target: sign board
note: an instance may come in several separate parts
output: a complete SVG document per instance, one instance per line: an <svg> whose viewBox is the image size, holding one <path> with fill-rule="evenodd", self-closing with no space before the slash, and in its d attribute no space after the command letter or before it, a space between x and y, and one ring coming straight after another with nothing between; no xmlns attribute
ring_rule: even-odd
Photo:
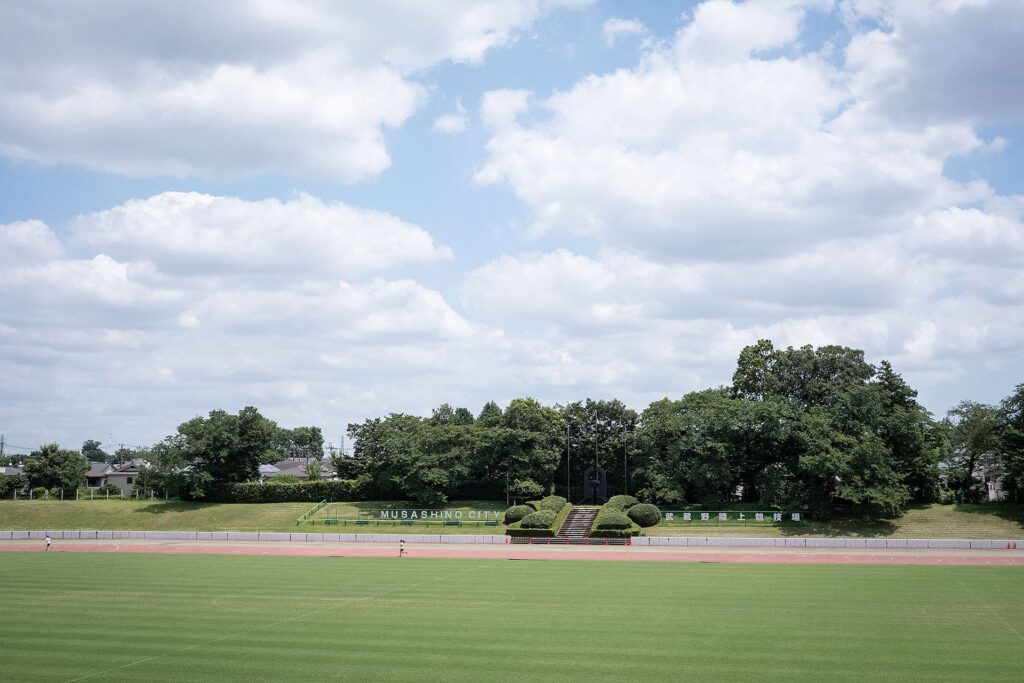
<svg viewBox="0 0 1024 683"><path fill-rule="evenodd" d="M730 521L749 522L803 522L803 516L801 512L751 511L687 511L685 512L663 512L665 521L688 522L726 522Z"/></svg>
<svg viewBox="0 0 1024 683"><path fill-rule="evenodd" d="M492 520L499 520L504 511L486 510L459 510L437 509L389 509L385 510L369 510L369 517L384 520L477 520L483 521Z"/></svg>

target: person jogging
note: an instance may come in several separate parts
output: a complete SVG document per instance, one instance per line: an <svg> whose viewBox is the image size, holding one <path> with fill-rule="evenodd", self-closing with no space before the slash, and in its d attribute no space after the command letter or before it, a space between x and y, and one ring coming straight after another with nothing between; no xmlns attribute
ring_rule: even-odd
<svg viewBox="0 0 1024 683"><path fill-rule="evenodd" d="M49 534L47 534L45 538L45 550L48 551L50 550L52 544L52 540Z"/></svg>
<svg viewBox="0 0 1024 683"><path fill-rule="evenodd" d="M399 557L401 557L405 555L405 543L404 539L400 539L399 549L400 547Z"/></svg>

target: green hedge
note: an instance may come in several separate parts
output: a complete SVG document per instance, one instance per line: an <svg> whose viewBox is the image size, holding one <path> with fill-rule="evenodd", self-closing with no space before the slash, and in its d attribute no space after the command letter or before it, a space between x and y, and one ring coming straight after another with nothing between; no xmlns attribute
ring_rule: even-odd
<svg viewBox="0 0 1024 683"><path fill-rule="evenodd" d="M554 529L533 529L513 528L515 527L506 529L506 535L513 537L551 538L555 536L556 532Z"/></svg>
<svg viewBox="0 0 1024 683"><path fill-rule="evenodd" d="M507 509L504 514L504 521L506 525L514 523L535 512L535 511L531 506L523 505L517 505Z"/></svg>
<svg viewBox="0 0 1024 683"><path fill-rule="evenodd" d="M549 510L556 513L562 510L568 501L563 497L555 495L551 495L546 497L540 501L540 510Z"/></svg>
<svg viewBox="0 0 1024 683"><path fill-rule="evenodd" d="M365 500L360 480L317 480L297 483L253 482L211 485L203 500L222 503L270 503L293 502L318 502L325 499L331 502L339 502Z"/></svg>
<svg viewBox="0 0 1024 683"><path fill-rule="evenodd" d="M532 513L523 518L520 523L520 528L525 529L552 529L554 523L557 515L556 511L548 510L541 510Z"/></svg>
<svg viewBox="0 0 1024 683"><path fill-rule="evenodd" d="M640 528L633 524L629 529L598 529L592 530L590 536L594 538L627 538L640 535Z"/></svg>
<svg viewBox="0 0 1024 683"><path fill-rule="evenodd" d="M635 497L627 495L615 495L608 500L605 504L606 507L613 507L623 511L628 510L639 502Z"/></svg>
<svg viewBox="0 0 1024 683"><path fill-rule="evenodd" d="M614 508L604 507L598 514L595 519L592 529L597 530L620 529L629 529L632 525L631 520L622 512Z"/></svg>
<svg viewBox="0 0 1024 683"><path fill-rule="evenodd" d="M660 510L655 505L643 503L635 505L628 510L627 514L630 519L642 528L646 528L655 526L659 524L662 516Z"/></svg>

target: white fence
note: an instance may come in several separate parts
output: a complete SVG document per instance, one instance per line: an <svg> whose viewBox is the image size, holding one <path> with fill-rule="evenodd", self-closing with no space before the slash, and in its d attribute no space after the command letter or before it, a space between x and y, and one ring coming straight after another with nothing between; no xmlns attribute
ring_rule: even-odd
<svg viewBox="0 0 1024 683"><path fill-rule="evenodd" d="M0 531L0 541L43 540L48 533L53 540L120 540L124 539L147 540L212 541L272 542L391 543L396 544L403 539L408 543L453 544L505 544L508 538L502 535L372 534L262 532L236 532L228 531L210 532L188 531L89 531L55 530L51 531Z"/></svg>
<svg viewBox="0 0 1024 683"><path fill-rule="evenodd" d="M751 547L859 549L869 548L902 549L1004 549L1010 547L1024 551L1024 540L926 539L801 538L786 538L766 537L752 538L730 537L637 537L632 540L633 546L678 546L701 547Z"/></svg>

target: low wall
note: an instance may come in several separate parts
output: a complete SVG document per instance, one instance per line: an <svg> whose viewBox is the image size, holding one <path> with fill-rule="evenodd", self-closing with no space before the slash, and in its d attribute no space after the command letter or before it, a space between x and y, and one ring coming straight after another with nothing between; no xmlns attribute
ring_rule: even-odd
<svg viewBox="0 0 1024 683"><path fill-rule="evenodd" d="M409 543L444 544L505 544L508 537L501 535L384 534L259 532L136 531L101 531L55 530L51 531L0 531L0 541L43 540L48 532L53 540L145 540L261 542L396 543L403 539ZM633 537L632 546L761 547L855 549L875 548L894 549L1004 549L1010 547L1024 551L1024 539L992 540L950 539L810 538L740 537Z"/></svg>
<svg viewBox="0 0 1024 683"><path fill-rule="evenodd" d="M505 544L508 538L503 535L373 534L262 532L236 532L232 531L210 532L184 531L89 531L67 530L39 531L10 531L0 530L0 541L23 540L43 540L48 533L53 540L173 540L178 541L293 542L396 543L404 539L407 543L454 544Z"/></svg>
<svg viewBox="0 0 1024 683"><path fill-rule="evenodd" d="M925 539L835 538L787 538L765 537L750 538L734 537L637 537L632 540L633 546L684 546L707 547L775 547L800 548L862 549L866 548L905 549L1006 549L1010 547L1024 551L1024 540Z"/></svg>

